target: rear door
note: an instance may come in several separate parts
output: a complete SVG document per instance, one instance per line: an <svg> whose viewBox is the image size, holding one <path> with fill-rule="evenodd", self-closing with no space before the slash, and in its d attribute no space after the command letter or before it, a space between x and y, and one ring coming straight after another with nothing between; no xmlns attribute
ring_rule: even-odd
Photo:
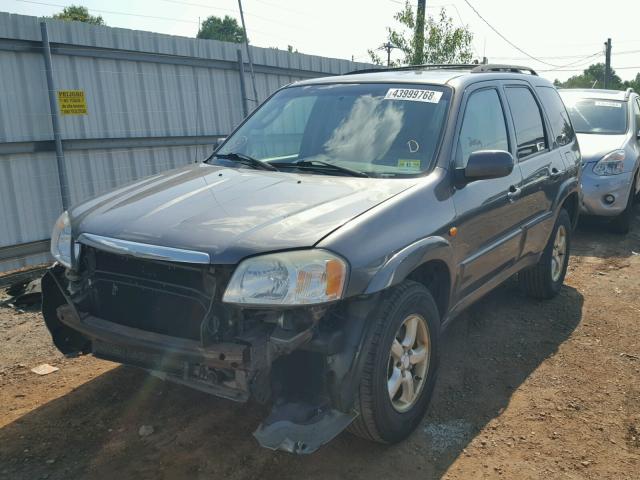
<svg viewBox="0 0 640 480"><path fill-rule="evenodd" d="M453 198L456 211L457 236L453 239L458 262L460 266L457 291L460 299L471 293L493 277L514 264L520 250L521 232L518 227L523 213L518 209L517 189L523 179L517 164L511 174L503 178L474 181L454 191ZM470 153L480 150L511 150L511 144L503 95L497 86L481 82L468 88L464 93L462 113L458 121L457 132L454 142L454 167L465 167Z"/></svg>
<svg viewBox="0 0 640 480"><path fill-rule="evenodd" d="M516 150L516 159L522 175L520 203L525 213L522 225L524 239L521 257L534 256L544 249L553 224L552 204L558 193L562 180L567 174L563 156L565 152L558 145L545 117L540 101L529 83L522 81L503 82L503 86L515 132ZM558 137L566 138L561 142L566 145L566 140L570 135L570 123L568 123L569 129L564 132L558 132Z"/></svg>

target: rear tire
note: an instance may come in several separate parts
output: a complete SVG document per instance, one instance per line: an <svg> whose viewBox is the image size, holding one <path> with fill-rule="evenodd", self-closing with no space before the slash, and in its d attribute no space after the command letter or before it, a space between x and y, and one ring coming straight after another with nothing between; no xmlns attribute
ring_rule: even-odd
<svg viewBox="0 0 640 480"><path fill-rule="evenodd" d="M560 211L550 238L540 259L536 265L519 273L518 278L521 287L526 294L534 298L543 299L550 299L557 295L564 281L569 260L572 228L570 216L564 208Z"/></svg>
<svg viewBox="0 0 640 480"><path fill-rule="evenodd" d="M406 438L417 426L424 416L435 384L438 356L439 313L431 293L421 284L411 281L405 281L387 292L374 319L369 343L366 347L365 362L354 405L360 414L349 428L350 432L363 438L382 443L396 443ZM424 358L426 363L418 363L418 358ZM414 331L412 341L410 331Z"/></svg>

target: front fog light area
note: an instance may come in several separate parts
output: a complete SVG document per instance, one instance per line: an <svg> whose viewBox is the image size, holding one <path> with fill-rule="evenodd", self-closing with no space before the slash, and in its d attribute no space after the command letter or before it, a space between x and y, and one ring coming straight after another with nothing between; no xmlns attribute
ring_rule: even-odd
<svg viewBox="0 0 640 480"><path fill-rule="evenodd" d="M314 250L292 251L258 256L244 260L235 271L223 297L223 302L250 305L306 305L324 303L342 298L347 272L346 262L330 252L318 249Z"/></svg>
<svg viewBox="0 0 640 480"><path fill-rule="evenodd" d="M603 197L603 199L605 204L610 205L614 203L615 201L615 196L611 194L608 194Z"/></svg>

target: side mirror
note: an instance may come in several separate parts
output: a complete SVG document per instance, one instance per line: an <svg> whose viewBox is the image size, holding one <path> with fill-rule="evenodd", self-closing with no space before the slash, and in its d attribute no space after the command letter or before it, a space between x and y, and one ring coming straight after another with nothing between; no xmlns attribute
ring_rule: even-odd
<svg viewBox="0 0 640 480"><path fill-rule="evenodd" d="M480 150L470 154L466 167L462 168L457 168L455 172L456 178L456 183L463 185L478 180L482 180L506 177L511 173L514 167L514 161L513 156L509 152L501 150Z"/></svg>

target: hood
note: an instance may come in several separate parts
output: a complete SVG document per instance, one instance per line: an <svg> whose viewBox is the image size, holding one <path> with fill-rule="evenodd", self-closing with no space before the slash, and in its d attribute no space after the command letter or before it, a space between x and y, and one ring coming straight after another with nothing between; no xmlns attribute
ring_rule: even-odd
<svg viewBox="0 0 640 480"><path fill-rule="evenodd" d="M236 263L242 258L252 254L285 249L311 247L324 237L350 220L413 185L416 179L382 179L302 174L226 168L204 164L198 164L160 174L104 195L73 208L70 212L75 237L84 232L131 241L208 252L214 263Z"/></svg>
<svg viewBox="0 0 640 480"><path fill-rule="evenodd" d="M625 143L627 138L625 134L619 135L603 135L578 133L577 135L580 151L583 159L583 163L594 162L598 161L605 155L617 149L622 148Z"/></svg>

